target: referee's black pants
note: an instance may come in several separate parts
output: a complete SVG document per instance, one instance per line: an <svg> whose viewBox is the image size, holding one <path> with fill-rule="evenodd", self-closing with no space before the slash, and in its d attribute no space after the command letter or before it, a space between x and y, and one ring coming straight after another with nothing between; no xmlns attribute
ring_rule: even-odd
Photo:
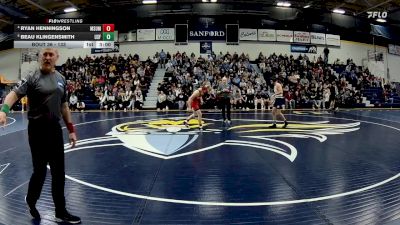
<svg viewBox="0 0 400 225"><path fill-rule="evenodd" d="M65 210L65 199L64 195L65 175L64 152L64 145L62 129L58 121L55 120L39 119L34 120L30 118L28 128L29 143L31 151L33 166L33 173L30 180L27 197L27 203L35 205L40 196L47 172L47 164L49 164L52 177L52 195L55 207L56 213L63 213Z"/></svg>
<svg viewBox="0 0 400 225"><path fill-rule="evenodd" d="M224 122L226 119L231 120L231 105L230 98L221 98L221 100L219 101L221 101L220 105L222 110L222 115ZM225 112L226 110L226 114Z"/></svg>

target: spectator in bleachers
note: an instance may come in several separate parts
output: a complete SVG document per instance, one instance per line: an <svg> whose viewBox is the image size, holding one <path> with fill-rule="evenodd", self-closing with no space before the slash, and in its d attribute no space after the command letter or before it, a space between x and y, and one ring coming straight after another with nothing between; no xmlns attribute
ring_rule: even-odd
<svg viewBox="0 0 400 225"><path fill-rule="evenodd" d="M295 101L293 97L292 91L285 91L284 93L286 109L295 109Z"/></svg>
<svg viewBox="0 0 400 225"><path fill-rule="evenodd" d="M124 95L123 98L122 97L124 111L125 111L130 108L127 106L129 106L132 99L134 97L131 88L125 88L125 90L126 90Z"/></svg>
<svg viewBox="0 0 400 225"><path fill-rule="evenodd" d="M135 97L132 99L135 99L134 108L137 111L142 109L143 101L143 96L141 90L137 90L136 92L135 90Z"/></svg>
<svg viewBox="0 0 400 225"><path fill-rule="evenodd" d="M107 96L107 102L106 109L111 110L115 110L116 108L116 95L115 97L116 92L110 92Z"/></svg>
<svg viewBox="0 0 400 225"><path fill-rule="evenodd" d="M85 103L82 101L78 101L77 106L77 110L81 112L84 112L85 108Z"/></svg>
<svg viewBox="0 0 400 225"><path fill-rule="evenodd" d="M157 67L158 67L159 62L160 58L159 60L159 55L157 52L156 55L153 56L153 58L151 62Z"/></svg>
<svg viewBox="0 0 400 225"><path fill-rule="evenodd" d="M76 110L76 106L78 102L78 98L75 94L74 92L73 92L70 97L69 100L69 109L70 107L71 111L75 111Z"/></svg>
<svg viewBox="0 0 400 225"><path fill-rule="evenodd" d="M336 83L335 82L331 82L333 83L330 86L330 96L329 101L330 103L329 110L334 110L335 108L336 96L338 92L337 89Z"/></svg>
<svg viewBox="0 0 400 225"><path fill-rule="evenodd" d="M254 100L255 96L255 91L252 85L251 86L251 83L247 89L246 95L247 97L246 105L246 109L252 109L255 104Z"/></svg>
<svg viewBox="0 0 400 225"><path fill-rule="evenodd" d="M175 93L174 95L171 89L168 93L167 98L167 103L166 110L172 109L176 109L178 107L175 107L175 100L176 98Z"/></svg>
<svg viewBox="0 0 400 225"><path fill-rule="evenodd" d="M157 111L161 111L159 110L165 111L166 105L167 107L167 101L166 103L167 97L164 92L165 91L159 91L159 93L157 99L157 106L156 104Z"/></svg>
<svg viewBox="0 0 400 225"><path fill-rule="evenodd" d="M100 108L101 109L106 109L107 101L107 95L102 92L101 91L99 98L98 96L98 100Z"/></svg>
<svg viewBox="0 0 400 225"><path fill-rule="evenodd" d="M245 101L241 93L241 90L239 88L235 88L233 89L232 100L232 105L234 109L242 109L244 105L243 103L245 102Z"/></svg>
<svg viewBox="0 0 400 225"><path fill-rule="evenodd" d="M323 97L322 108L325 109L329 107L328 103L329 105L330 94L330 90L328 86L326 86L325 88L324 86L323 93Z"/></svg>
<svg viewBox="0 0 400 225"><path fill-rule="evenodd" d="M264 88L260 91L261 101L262 99L262 105L264 105L264 109L268 109L272 108L271 102L270 99L271 94L268 91L266 87L262 87Z"/></svg>
<svg viewBox="0 0 400 225"><path fill-rule="evenodd" d="M205 94L203 98L204 100L204 104L203 108L208 109L212 109L217 110L218 107L216 89L211 89L210 91Z"/></svg>
<svg viewBox="0 0 400 225"><path fill-rule="evenodd" d="M116 109L119 110L123 110L127 111L126 110L124 103L126 99L125 98L125 91L121 88L120 87L116 94L116 101L115 99L116 105Z"/></svg>
<svg viewBox="0 0 400 225"><path fill-rule="evenodd" d="M162 49L159 55L161 68L165 67L163 68L165 68L166 60L167 60L167 56L163 49Z"/></svg>
<svg viewBox="0 0 400 225"><path fill-rule="evenodd" d="M186 106L187 96L183 95L185 94L181 92L181 93L178 94L176 99L178 102L178 106L179 110L181 110L185 109Z"/></svg>

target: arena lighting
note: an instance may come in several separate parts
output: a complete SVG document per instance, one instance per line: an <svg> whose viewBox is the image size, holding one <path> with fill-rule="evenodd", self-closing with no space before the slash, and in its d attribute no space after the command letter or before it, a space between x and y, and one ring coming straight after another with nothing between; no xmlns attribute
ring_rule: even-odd
<svg viewBox="0 0 400 225"><path fill-rule="evenodd" d="M278 1L277 6L286 7L290 7L291 5L291 3L287 2L279 2Z"/></svg>
<svg viewBox="0 0 400 225"><path fill-rule="evenodd" d="M208 0L202 0L202 2L208 2Z"/></svg>
<svg viewBox="0 0 400 225"><path fill-rule="evenodd" d="M308 8L312 5L307 5L305 6L304 7L304 8Z"/></svg>
<svg viewBox="0 0 400 225"><path fill-rule="evenodd" d="M333 11L334 13L343 14L345 13L345 11L341 9L334 9Z"/></svg>
<svg viewBox="0 0 400 225"><path fill-rule="evenodd" d="M68 7L70 8L65 8L64 11L66 13L73 12L77 11L77 9L73 7Z"/></svg>
<svg viewBox="0 0 400 225"><path fill-rule="evenodd" d="M379 22L383 23L388 22L384 19L379 18L375 20L378 22Z"/></svg>
<svg viewBox="0 0 400 225"><path fill-rule="evenodd" d="M215 3L216 2L218 1L216 0L211 0L211 2Z"/></svg>
<svg viewBox="0 0 400 225"><path fill-rule="evenodd" d="M157 2L157 0L143 0L143 2L141 3L146 4L156 4Z"/></svg>

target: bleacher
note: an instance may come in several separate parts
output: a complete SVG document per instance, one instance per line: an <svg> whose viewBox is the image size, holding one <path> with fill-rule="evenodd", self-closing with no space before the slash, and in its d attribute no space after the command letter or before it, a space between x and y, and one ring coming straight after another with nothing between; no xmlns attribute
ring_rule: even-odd
<svg viewBox="0 0 400 225"><path fill-rule="evenodd" d="M386 103L383 94L383 88L379 87L370 87L365 89L361 92L364 97L373 105L376 107L392 108L396 108L400 107L400 97L396 92L393 97L393 102L392 104L390 100L387 102Z"/></svg>
<svg viewBox="0 0 400 225"><path fill-rule="evenodd" d="M100 106L97 100L95 100L93 93L91 93L85 92L84 97L83 95L82 100L85 104L85 109L88 110L96 110L100 109Z"/></svg>
<svg viewBox="0 0 400 225"><path fill-rule="evenodd" d="M369 87L362 90L361 91L364 100L363 103L357 103L353 106L356 108L373 107L394 108L399 108L400 106L400 97L396 92L393 97L393 102L392 104L390 99L386 103L383 93L383 88L381 87ZM341 74L344 70L345 72L346 65L332 65L332 69L338 74Z"/></svg>
<svg viewBox="0 0 400 225"><path fill-rule="evenodd" d="M346 66L347 65L330 65L333 70L338 74L341 74L344 70L345 72Z"/></svg>
<svg viewBox="0 0 400 225"><path fill-rule="evenodd" d="M131 91L134 91L136 87L132 85L133 81L122 77L123 72L131 69L130 64L130 60L135 60L124 57L123 61L120 61L121 54L117 60L114 56L110 56L99 59L91 58L93 57L82 59L81 57L77 58L74 57L61 66L57 66L57 70L61 72L66 77L67 81L71 81L72 83L69 89L69 95L74 91L79 100L84 102L86 110L97 110L101 108L98 97L95 96L95 88L100 86L102 94L106 94L104 89L107 84L108 88L108 96L112 93L117 97L115 92L111 92L113 88L117 88L118 92L121 87L125 93L125 82L130 82ZM140 65L149 66L149 70L143 69L145 70L145 74L141 76L137 75L140 79L144 79L144 82L139 86L143 96L143 100L146 100L151 82L154 77L154 73L157 67L157 65L148 60L146 61L139 61L136 67ZM103 76L107 77L109 68L113 63L115 66L113 78L108 82L100 84L98 83L92 84L92 77L96 72L98 77L101 72L92 70L95 68L103 70ZM90 63L85 67L94 74L89 74L89 78L85 78L83 73L78 71L85 63ZM89 79L91 83L85 82L84 84L83 79ZM79 84L82 90L77 90L77 84ZM119 79L121 79L117 87L115 85ZM138 55L136 60L138 59Z"/></svg>

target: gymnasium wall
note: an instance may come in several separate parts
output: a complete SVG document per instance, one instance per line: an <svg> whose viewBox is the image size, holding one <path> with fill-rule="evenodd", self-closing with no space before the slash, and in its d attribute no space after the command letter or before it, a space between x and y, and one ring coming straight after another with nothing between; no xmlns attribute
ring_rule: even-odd
<svg viewBox="0 0 400 225"><path fill-rule="evenodd" d="M20 61L21 53L21 49L7 49L9 50L0 51L0 75L4 76L7 80L19 80L19 75L21 60Z"/></svg>
<svg viewBox="0 0 400 225"><path fill-rule="evenodd" d="M120 43L120 53L123 54L138 53L143 61L149 56L152 57L154 53L163 49L172 53L174 53L179 50L181 52L200 54L199 42L189 42L188 45L175 46L173 42L133 42L129 43ZM224 54L227 50L231 53L235 52L235 51L239 53L244 52L249 54L251 61L258 57L259 52L262 51L264 55L275 52L285 54L291 54L290 49L290 44L280 43L241 41L239 45L227 45L223 42L213 42L212 45L213 51L218 54L221 50ZM367 57L367 51L375 49L371 45L360 43L345 41L342 40L341 47L329 47L330 51L330 62L333 62L337 58L344 60L351 57L357 65L362 65L362 60ZM64 62L68 57L81 55L83 57L86 55L90 55L90 49L60 49L60 59L59 63ZM323 54L324 46L318 46L318 54L306 54L310 57L318 56ZM381 50L387 52L387 48L385 47L377 46L377 50ZM293 53L293 55L298 55L298 53Z"/></svg>
<svg viewBox="0 0 400 225"><path fill-rule="evenodd" d="M391 54L388 54L388 60L389 76L391 81L393 81L400 82L400 56Z"/></svg>

